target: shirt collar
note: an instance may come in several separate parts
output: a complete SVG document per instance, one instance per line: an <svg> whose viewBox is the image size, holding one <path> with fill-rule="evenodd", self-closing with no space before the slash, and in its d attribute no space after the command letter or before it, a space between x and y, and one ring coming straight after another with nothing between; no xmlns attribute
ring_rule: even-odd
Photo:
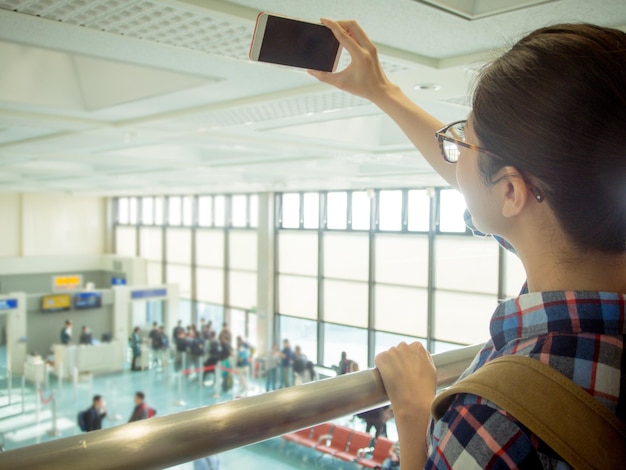
<svg viewBox="0 0 626 470"><path fill-rule="evenodd" d="M611 335L626 335L625 307L626 303L626 295L617 293L570 291L522 293L519 297L500 303L490 322L490 332L495 348L500 349L510 341L558 332L563 333L589 333Z"/></svg>

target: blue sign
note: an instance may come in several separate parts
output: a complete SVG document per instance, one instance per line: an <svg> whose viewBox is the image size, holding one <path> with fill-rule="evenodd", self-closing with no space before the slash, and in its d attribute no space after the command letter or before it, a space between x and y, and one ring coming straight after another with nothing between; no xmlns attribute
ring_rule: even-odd
<svg viewBox="0 0 626 470"><path fill-rule="evenodd" d="M0 310L6 310L17 309L18 305L18 300L16 299L0 299Z"/></svg>
<svg viewBox="0 0 626 470"><path fill-rule="evenodd" d="M127 283L126 279L121 277L112 277L111 280L111 284L112 286L121 285L126 285Z"/></svg>
<svg viewBox="0 0 626 470"><path fill-rule="evenodd" d="M142 299L156 297L163 297L167 296L167 289L163 288L159 288L157 289L152 289L132 291L131 294L131 299Z"/></svg>

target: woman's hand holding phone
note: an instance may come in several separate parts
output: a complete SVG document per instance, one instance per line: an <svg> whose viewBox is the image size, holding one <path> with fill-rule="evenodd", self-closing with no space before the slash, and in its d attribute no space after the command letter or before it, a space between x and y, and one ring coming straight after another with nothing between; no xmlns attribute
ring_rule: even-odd
<svg viewBox="0 0 626 470"><path fill-rule="evenodd" d="M321 19L322 24L329 28L343 47L351 54L351 62L347 68L339 72L333 73L309 70L308 73L321 81L353 94L367 99L375 103L384 98L388 91L395 87L387 78L379 62L377 50L375 46L357 22L353 20L346 20L336 21L328 19Z"/></svg>

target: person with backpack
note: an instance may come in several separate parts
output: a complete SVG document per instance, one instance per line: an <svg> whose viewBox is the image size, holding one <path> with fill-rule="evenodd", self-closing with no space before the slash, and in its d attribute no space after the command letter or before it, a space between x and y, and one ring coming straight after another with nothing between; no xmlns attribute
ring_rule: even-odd
<svg viewBox="0 0 626 470"><path fill-rule="evenodd" d="M206 380L207 375L211 374L216 377L215 373L215 369L206 369L209 367L215 367L220 359L220 344L216 337L216 332L211 330L209 334L208 345L208 357L204 364L205 369L203 373L203 381Z"/></svg>
<svg viewBox="0 0 626 470"><path fill-rule="evenodd" d="M130 345L132 352L132 358L131 371L139 371L142 369L137 364L137 360L141 355L141 344L142 340L140 334L140 327L136 326L134 329L130 339Z"/></svg>
<svg viewBox="0 0 626 470"><path fill-rule="evenodd" d="M296 345L294 349L293 369L294 377L294 385L299 385L305 382L304 377L306 366L308 359L306 355L302 352L300 346Z"/></svg>
<svg viewBox="0 0 626 470"><path fill-rule="evenodd" d="M159 330L157 322L154 322L151 330L149 334L149 337L153 354L153 363L156 368L161 364L161 352L163 345L162 336Z"/></svg>
<svg viewBox="0 0 626 470"><path fill-rule="evenodd" d="M81 431L88 432L98 430L102 428L102 421L107 415L105 404L101 395L95 395L92 402L92 406L78 414L78 424Z"/></svg>
<svg viewBox="0 0 626 470"><path fill-rule="evenodd" d="M154 417L156 414L156 410L148 406L145 402L145 394L140 391L135 393L134 400L135 406L130 418L128 422L133 422Z"/></svg>
<svg viewBox="0 0 626 470"><path fill-rule="evenodd" d="M159 335L161 343L160 356L161 363L163 368L167 368L168 364L169 352L170 345L168 336L165 332L163 326L159 326Z"/></svg>
<svg viewBox="0 0 626 470"><path fill-rule="evenodd" d="M393 407L404 468L624 468L624 439L616 435L610 442L598 436L618 427L625 418L626 326L626 155L623 146L626 123L626 32L590 24L553 24L523 36L500 57L482 68L475 82L470 115L466 119L445 125L422 109L385 76L375 46L355 21L322 21L351 55L351 64L338 73L308 71L318 79L373 102L399 125L434 170L463 195L467 204L466 226L478 235L492 234L502 247L518 255L528 276L518 297L500 302L492 314L488 330L490 337L458 384L472 383L504 364L508 368L500 381L504 386L516 380L519 370L512 367L524 363L524 370L548 370L558 378L542 382L560 386L549 394L532 383L544 377L543 372L518 388L528 401L512 413L508 408L516 404L495 382L463 390L454 387L449 403L436 401L431 421L431 407L438 386L435 363L421 342L399 344L374 359ZM596 432L585 438L590 420L576 422L576 413L569 410L547 424L537 409L548 403L557 405L576 393L570 404L592 401ZM498 404L484 395L496 391ZM471 310L458 312L471 322ZM544 433L553 423L558 428L548 434ZM579 453L596 449L583 458ZM529 406L536 411L528 416Z"/></svg>
<svg viewBox="0 0 626 470"><path fill-rule="evenodd" d="M204 347L204 339L200 335L198 331L192 328L189 333L189 341L190 363L188 367L191 369L198 369L202 363L205 352Z"/></svg>

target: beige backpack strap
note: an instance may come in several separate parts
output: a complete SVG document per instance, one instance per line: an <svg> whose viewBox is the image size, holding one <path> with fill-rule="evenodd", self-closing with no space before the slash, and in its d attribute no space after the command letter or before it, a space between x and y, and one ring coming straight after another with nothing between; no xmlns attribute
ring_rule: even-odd
<svg viewBox="0 0 626 470"><path fill-rule="evenodd" d="M626 425L608 409L575 383L557 371L533 358L521 356L503 356L487 363L476 371L437 396L432 406L432 415L436 420L440 419L452 403L456 394L467 393L483 397L505 410L557 453L563 459L576 469L612 469L623 468L626 463Z"/></svg>

